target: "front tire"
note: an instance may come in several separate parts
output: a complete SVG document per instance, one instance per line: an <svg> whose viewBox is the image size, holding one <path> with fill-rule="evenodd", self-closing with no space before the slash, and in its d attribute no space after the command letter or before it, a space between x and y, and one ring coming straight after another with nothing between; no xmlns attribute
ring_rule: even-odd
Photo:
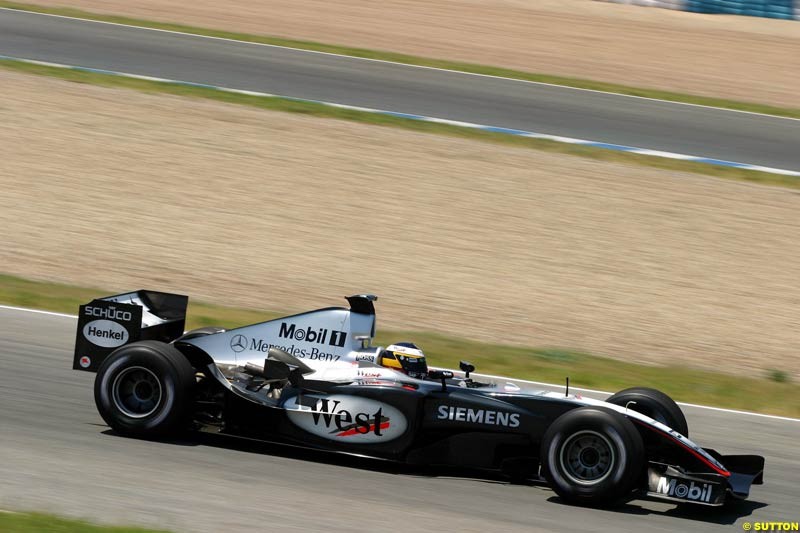
<svg viewBox="0 0 800 533"><path fill-rule="evenodd" d="M196 372L186 358L173 346L156 341L141 341L121 347L110 355L99 368L95 381L95 400L99 413L111 428L122 435L144 438L158 438L172 435L186 428L191 411Z"/></svg>
<svg viewBox="0 0 800 533"><path fill-rule="evenodd" d="M610 505L628 496L642 476L644 461L644 448L641 436L631 422L619 413L601 407L583 407L567 412L554 421L544 435L541 450L542 473L553 490L562 498L571 503L592 506Z"/></svg>
<svg viewBox="0 0 800 533"><path fill-rule="evenodd" d="M655 389L642 387L634 387L616 393L606 400L609 403L629 408L634 411L638 412L666 425L684 436L688 437L689 433L688 424L684 415L677 403L664 393Z"/></svg>

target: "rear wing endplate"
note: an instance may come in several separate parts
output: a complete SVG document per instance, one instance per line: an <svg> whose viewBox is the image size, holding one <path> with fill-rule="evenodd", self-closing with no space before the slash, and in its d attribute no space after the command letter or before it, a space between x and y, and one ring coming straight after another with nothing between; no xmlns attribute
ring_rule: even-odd
<svg viewBox="0 0 800 533"><path fill-rule="evenodd" d="M73 363L73 369L96 372L102 362L115 350L121 346L140 340L159 340L168 343L183 334L188 300L187 296L147 290L138 291L100 298L80 306Z"/></svg>

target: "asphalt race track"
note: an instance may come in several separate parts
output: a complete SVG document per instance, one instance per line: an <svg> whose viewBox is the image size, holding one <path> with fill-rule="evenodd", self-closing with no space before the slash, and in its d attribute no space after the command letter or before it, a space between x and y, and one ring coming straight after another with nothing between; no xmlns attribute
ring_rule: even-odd
<svg viewBox="0 0 800 533"><path fill-rule="evenodd" d="M415 470L381 462L207 436L179 442L146 442L115 436L104 424L95 409L92 390L94 374L71 370L71 356L75 335L75 318L0 309L0 509L30 509L99 520L156 526L181 531L373 531L377 530L438 531L442 529L512 531L741 531L742 521L800 521L799 500L800 461L797 454L800 422L742 415L696 408L685 408L693 438L724 453L754 453L766 455L765 485L753 487L750 500L730 508L680 507L667 503L636 500L615 510L595 510L565 506L548 488L538 485L512 485L498 479L481 479L446 470Z"/></svg>
<svg viewBox="0 0 800 533"><path fill-rule="evenodd" d="M507 80L274 47L235 42L0 9L0 55L180 80L434 117L650 149L800 171L800 120L786 119Z"/></svg>

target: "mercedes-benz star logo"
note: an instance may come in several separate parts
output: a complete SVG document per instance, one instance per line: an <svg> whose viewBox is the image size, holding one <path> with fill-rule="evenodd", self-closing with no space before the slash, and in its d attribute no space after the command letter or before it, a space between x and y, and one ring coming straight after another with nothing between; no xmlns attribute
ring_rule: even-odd
<svg viewBox="0 0 800 533"><path fill-rule="evenodd" d="M247 345L247 338L241 334L237 334L231 339L230 346L233 351L237 353L241 352L245 350Z"/></svg>

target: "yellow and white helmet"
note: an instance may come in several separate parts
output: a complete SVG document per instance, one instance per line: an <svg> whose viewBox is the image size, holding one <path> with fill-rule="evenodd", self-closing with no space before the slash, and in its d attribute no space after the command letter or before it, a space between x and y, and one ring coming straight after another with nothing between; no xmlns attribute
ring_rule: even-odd
<svg viewBox="0 0 800 533"><path fill-rule="evenodd" d="M428 371L426 359L422 350L414 344L409 342L399 342L391 345L381 351L377 359L377 363L384 367L393 369L404 373L413 378L420 379L426 379Z"/></svg>

